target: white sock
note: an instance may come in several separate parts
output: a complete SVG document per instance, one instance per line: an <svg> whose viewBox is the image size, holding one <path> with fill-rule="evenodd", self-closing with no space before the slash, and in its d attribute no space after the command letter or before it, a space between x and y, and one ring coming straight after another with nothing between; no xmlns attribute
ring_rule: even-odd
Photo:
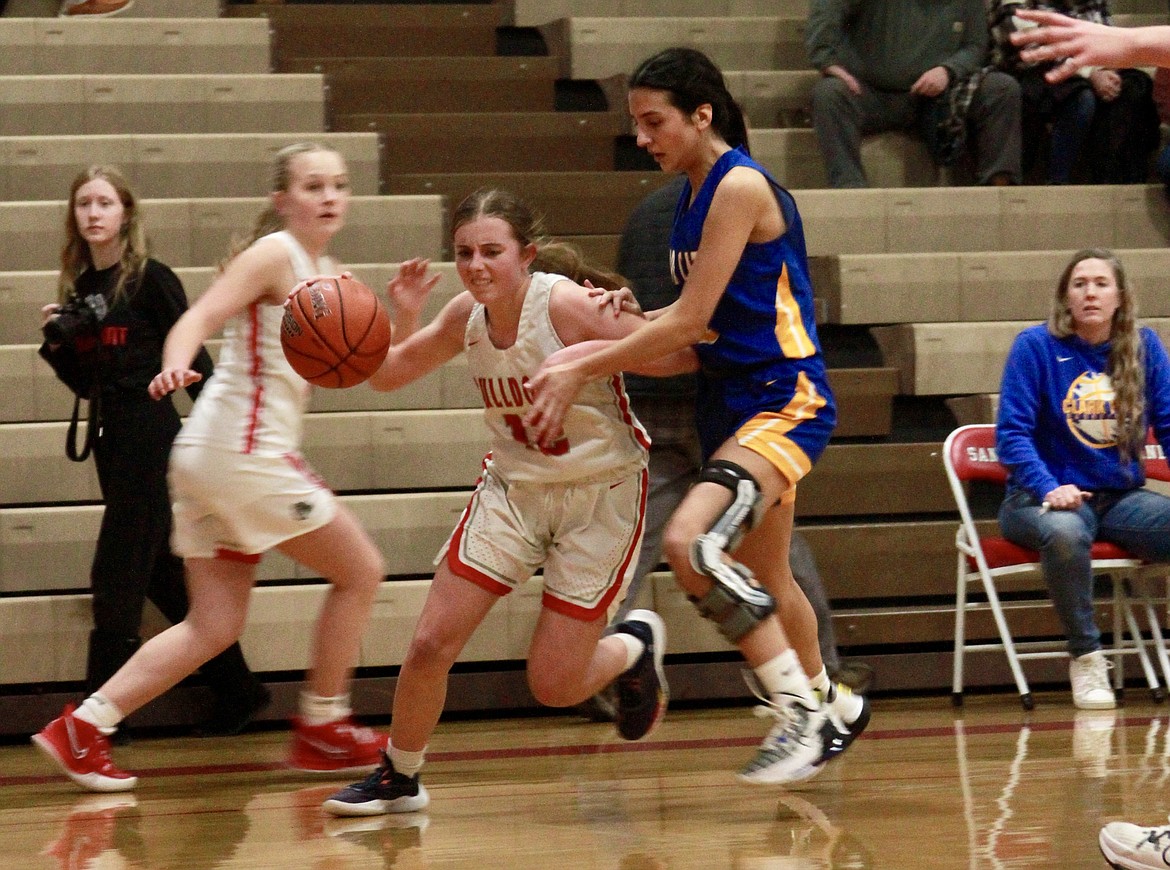
<svg viewBox="0 0 1170 870"><path fill-rule="evenodd" d="M390 743L387 749L387 753L396 771L408 777L412 777L419 772L424 762L426 747L418 751L409 751L398 749Z"/></svg>
<svg viewBox="0 0 1170 870"><path fill-rule="evenodd" d="M829 678L826 670L823 666L818 675L809 680L811 685L833 712L847 724L853 724L860 715L863 708L863 702L861 698L853 693L849 688L839 684L834 684Z"/></svg>
<svg viewBox="0 0 1170 870"><path fill-rule="evenodd" d="M336 696L319 696L306 692L301 692L299 699L299 709L302 721L306 724L312 726L317 726L344 719L351 715L350 697L348 693Z"/></svg>
<svg viewBox="0 0 1170 870"><path fill-rule="evenodd" d="M75 717L97 727L100 732L108 736L116 731L119 724L125 717L118 707L108 699L99 693L95 692L80 705L74 712Z"/></svg>
<svg viewBox="0 0 1170 870"><path fill-rule="evenodd" d="M794 650L789 649L753 670L755 675L769 695L773 697L779 694L784 694L797 697L810 709L816 709L819 705L809 681L802 669Z"/></svg>
<svg viewBox="0 0 1170 870"><path fill-rule="evenodd" d="M626 662L622 672L629 670L638 660L646 648L645 643L634 635L623 632L618 632L611 636L621 641L626 646Z"/></svg>

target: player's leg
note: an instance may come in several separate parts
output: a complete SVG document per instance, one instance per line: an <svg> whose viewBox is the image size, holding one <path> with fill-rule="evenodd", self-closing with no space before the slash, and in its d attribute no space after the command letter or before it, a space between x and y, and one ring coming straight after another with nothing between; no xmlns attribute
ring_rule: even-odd
<svg viewBox="0 0 1170 870"><path fill-rule="evenodd" d="M740 777L750 782L771 783L796 782L815 775L824 761L825 748L838 734L826 707L813 689L779 618L773 618L777 599L759 584L752 570L730 555L755 528L759 539L770 544L768 563L780 562L794 588L785 560L792 515L775 506L794 484L764 452L741 445L758 441L750 422L722 445L705 465L698 483L680 506L667 530L665 548L677 580L703 614L743 653L765 702L764 709L776 717L776 723L753 760L741 772ZM798 479L812 464L800 447L785 437L782 445L794 468L791 474ZM811 632L817 662L814 616Z"/></svg>
<svg viewBox="0 0 1170 870"><path fill-rule="evenodd" d="M353 724L349 688L353 670L359 658L361 638L366 629L377 590L385 575L381 554L348 507L337 502L332 519L323 526L279 544L280 551L325 577L330 585L315 623L305 690L301 695L288 762L293 768L309 771L334 772L368 768L379 764L386 741L385 735Z"/></svg>
<svg viewBox="0 0 1170 870"><path fill-rule="evenodd" d="M393 709L390 741L380 766L366 779L339 791L323 803L325 810L338 816L358 816L417 811L428 806L429 797L419 778L427 745L444 708L449 671L470 638L498 599L498 595L454 574L445 559L435 574L396 684Z"/></svg>
<svg viewBox="0 0 1170 870"><path fill-rule="evenodd" d="M786 490L779 503L769 510L760 524L747 535L735 555L776 599L777 607L775 615L819 698L827 705L838 733L826 735L822 762L830 760L843 752L867 727L870 716L868 702L845 686L832 683L822 660L817 616L804 591L796 581L790 566L790 552L794 519L796 490Z"/></svg>
<svg viewBox="0 0 1170 870"><path fill-rule="evenodd" d="M96 791L120 791L135 787L137 779L116 768L109 756L109 738L122 719L197 670L200 665L235 642L243 631L254 574L254 564L220 559L189 559L188 577L191 606L185 619L145 642L120 670L75 710L70 706L33 738L33 742L54 761L66 775L85 788Z"/></svg>

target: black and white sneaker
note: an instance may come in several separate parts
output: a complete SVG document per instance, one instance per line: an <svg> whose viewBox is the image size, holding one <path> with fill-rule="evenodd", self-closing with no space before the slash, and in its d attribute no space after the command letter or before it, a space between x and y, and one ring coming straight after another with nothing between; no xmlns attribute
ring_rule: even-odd
<svg viewBox="0 0 1170 870"><path fill-rule="evenodd" d="M426 808L429 803L429 794L419 780L419 774L409 777L396 771L387 755L383 752L381 765L364 780L342 789L323 802L323 809L336 816L368 816L395 813L415 812Z"/></svg>
<svg viewBox="0 0 1170 870"><path fill-rule="evenodd" d="M634 665L618 676L614 683L617 693L616 723L619 734L626 740L638 740L653 731L665 714L669 698L669 691L663 667L666 638L664 623L656 612L637 608L628 614L626 620L614 627L615 633L630 634L643 642L646 648Z"/></svg>
<svg viewBox="0 0 1170 870"><path fill-rule="evenodd" d="M756 784L789 784L801 782L815 776L823 766L824 749L826 738L837 731L829 722L827 707L822 703L812 710L797 696L784 696L754 708L757 715L774 718L775 723L752 759L737 775L741 781Z"/></svg>
<svg viewBox="0 0 1170 870"><path fill-rule="evenodd" d="M845 752L869 724L871 714L868 699L864 696L859 696L862 704L860 713L852 723L847 723L831 710L826 719L826 725L822 733L823 755L818 763L823 765ZM830 692L849 692L849 688L837 683ZM828 707L832 702L832 695L823 702Z"/></svg>

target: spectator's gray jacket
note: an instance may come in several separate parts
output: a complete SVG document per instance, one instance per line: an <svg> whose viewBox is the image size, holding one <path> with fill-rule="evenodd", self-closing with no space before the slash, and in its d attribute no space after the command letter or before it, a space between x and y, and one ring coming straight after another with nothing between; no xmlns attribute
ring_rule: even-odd
<svg viewBox="0 0 1170 870"><path fill-rule="evenodd" d="M986 65L989 39L984 0L813 0L808 21L806 43L811 63L818 71L837 63L869 85L881 90L906 92L925 70L942 65L950 71L952 81L970 75Z"/></svg>

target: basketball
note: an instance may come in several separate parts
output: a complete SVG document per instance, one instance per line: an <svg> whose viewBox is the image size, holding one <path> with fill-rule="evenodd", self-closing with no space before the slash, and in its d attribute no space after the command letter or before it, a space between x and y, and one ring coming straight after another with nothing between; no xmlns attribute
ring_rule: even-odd
<svg viewBox="0 0 1170 870"><path fill-rule="evenodd" d="M281 324L281 342L286 357L293 369L310 383L327 388L347 388L365 381L376 371L383 361L390 343L391 327L389 316L373 291L355 279L342 277L329 277L303 288L290 298Z"/></svg>

